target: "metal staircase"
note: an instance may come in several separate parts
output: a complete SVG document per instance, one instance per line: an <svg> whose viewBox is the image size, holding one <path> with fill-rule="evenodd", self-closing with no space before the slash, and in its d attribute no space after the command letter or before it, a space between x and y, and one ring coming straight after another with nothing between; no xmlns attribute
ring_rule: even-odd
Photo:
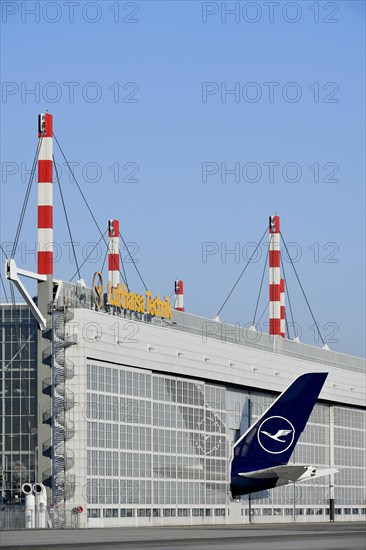
<svg viewBox="0 0 366 550"><path fill-rule="evenodd" d="M67 446L67 442L75 436L74 422L70 417L74 404L74 394L67 386L67 382L74 377L74 363L66 357L66 349L71 346L77 344L77 335L70 333L66 324L73 319L74 315L71 309L66 306L59 306L52 313L51 347L44 352L43 361L51 365L52 377L44 379L42 383L43 392L51 396L51 406L43 414L43 422L52 426L52 437L43 444L43 454L52 458L52 467L43 473L43 483L51 487L53 504L60 509L65 502L73 497L75 489L75 475L70 474L69 470L74 466L74 454ZM60 527L66 526L63 518L67 516L59 515Z"/></svg>

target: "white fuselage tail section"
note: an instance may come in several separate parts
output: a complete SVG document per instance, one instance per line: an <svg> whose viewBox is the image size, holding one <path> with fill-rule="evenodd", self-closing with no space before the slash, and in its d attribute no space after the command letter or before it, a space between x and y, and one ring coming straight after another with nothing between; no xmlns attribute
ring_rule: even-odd
<svg viewBox="0 0 366 550"><path fill-rule="evenodd" d="M295 482L299 482L336 473L338 470L334 468L323 468L319 469L314 466L308 465L281 465L264 469L240 473L238 475L245 478L256 480L277 479L275 486L280 486Z"/></svg>

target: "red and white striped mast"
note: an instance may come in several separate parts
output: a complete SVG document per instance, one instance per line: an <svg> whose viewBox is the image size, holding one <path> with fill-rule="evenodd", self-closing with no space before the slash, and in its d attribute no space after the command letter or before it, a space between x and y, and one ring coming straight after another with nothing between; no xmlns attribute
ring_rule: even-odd
<svg viewBox="0 0 366 550"><path fill-rule="evenodd" d="M175 302L174 309L178 311L185 311L184 306L183 282L183 281L178 279L175 282Z"/></svg>
<svg viewBox="0 0 366 550"><path fill-rule="evenodd" d="M270 335L281 336L281 286L280 263L280 217L276 215L269 218L269 301L269 313Z"/></svg>
<svg viewBox="0 0 366 550"><path fill-rule="evenodd" d="M38 157L38 241L37 268L39 277L38 284L38 308L45 319L46 329L50 329L52 325L52 316L51 312L53 300L53 164L53 115L47 113L38 115L38 136L39 140ZM50 349L49 330L38 330L38 350L37 354L38 402L39 410L52 410L52 397L43 392L43 380L52 380L53 375L52 360L50 365L44 358L50 356ZM37 439L38 453L36 479L41 480L43 473L53 469L51 456L43 454L43 446L51 440L52 432L51 424L43 423L38 426Z"/></svg>
<svg viewBox="0 0 366 550"><path fill-rule="evenodd" d="M108 281L112 288L116 288L120 281L120 267L119 244L119 220L113 219L108 221L108 239L109 237L108 246Z"/></svg>
<svg viewBox="0 0 366 550"><path fill-rule="evenodd" d="M53 152L52 115L48 113L39 115L38 122L39 122L38 135L40 142L38 160L38 261L38 274L53 275L53 188L52 184L53 164Z"/></svg>

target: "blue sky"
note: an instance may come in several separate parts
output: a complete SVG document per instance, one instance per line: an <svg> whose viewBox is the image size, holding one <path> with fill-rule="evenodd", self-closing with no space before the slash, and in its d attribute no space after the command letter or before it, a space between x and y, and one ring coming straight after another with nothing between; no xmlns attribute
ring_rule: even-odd
<svg viewBox="0 0 366 550"><path fill-rule="evenodd" d="M215 316L253 249L250 244L260 239L271 213L280 214L283 234L297 256L296 268L323 334L331 349L356 355L365 354L365 161L364 100L365 2L276 2L271 13L266 2L104 2L2 2L2 123L1 242L6 246L14 237L37 141L37 114L48 109L54 116L54 130L69 160L76 163L75 174L101 226L106 228L108 218L118 218L124 239L131 243L144 279L152 293L171 294L175 277L184 279L186 311L211 317ZM100 237L55 146L55 157L62 171L62 183L80 263L87 254L88 244ZM251 265L220 315L223 320L243 325L252 322L266 251L262 246L261 260ZM285 265L294 320L302 329L301 341L315 344L313 323L288 261ZM34 184L20 240L19 264L35 270L34 254L30 253L36 241L36 188ZM55 277L68 279L76 272L64 243L69 241L58 193L55 188L55 238L62 255L55 267ZM93 263L87 262L81 272L90 285L93 272L101 268L103 257ZM143 290L131 264L126 265L130 286L138 292ZM266 309L268 279L266 273L259 313ZM264 330L268 315L266 310L261 321ZM227 13L237 5L236 14Z"/></svg>

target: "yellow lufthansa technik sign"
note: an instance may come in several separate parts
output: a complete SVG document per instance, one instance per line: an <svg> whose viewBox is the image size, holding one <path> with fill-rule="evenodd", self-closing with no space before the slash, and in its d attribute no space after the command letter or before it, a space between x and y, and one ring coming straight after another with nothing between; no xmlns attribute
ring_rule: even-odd
<svg viewBox="0 0 366 550"><path fill-rule="evenodd" d="M119 284L114 289L110 281L108 284L108 301L109 305L141 313L146 313L152 316L157 316L169 319L172 319L172 310L169 296L165 296L162 300L159 293L156 298L152 297L151 291L146 291L146 295L138 294L128 291L125 284Z"/></svg>

